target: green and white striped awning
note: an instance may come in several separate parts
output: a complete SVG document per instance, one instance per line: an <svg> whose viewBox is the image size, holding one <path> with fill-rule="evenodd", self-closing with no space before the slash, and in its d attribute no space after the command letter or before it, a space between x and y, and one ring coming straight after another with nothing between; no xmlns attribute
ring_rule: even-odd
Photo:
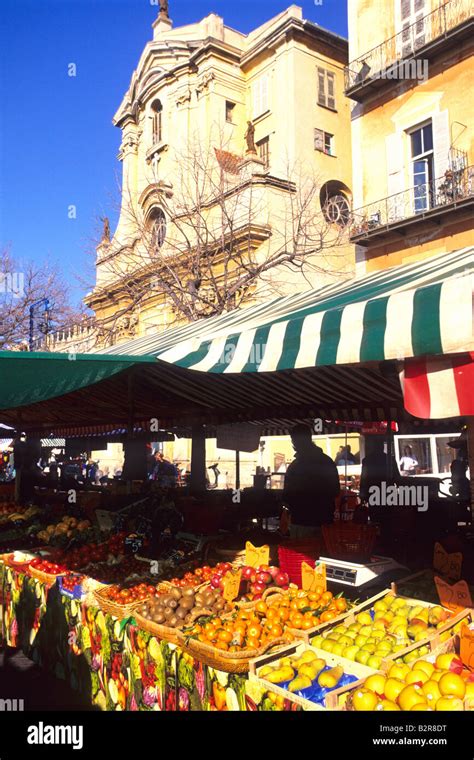
<svg viewBox="0 0 474 760"><path fill-rule="evenodd" d="M474 350L473 331L474 249L470 247L422 261L369 274L363 277L281 298L243 310L233 312L116 346L107 352L118 354L155 354L160 361L201 372L223 374L266 372L323 366L355 364L420 356L457 353Z"/></svg>

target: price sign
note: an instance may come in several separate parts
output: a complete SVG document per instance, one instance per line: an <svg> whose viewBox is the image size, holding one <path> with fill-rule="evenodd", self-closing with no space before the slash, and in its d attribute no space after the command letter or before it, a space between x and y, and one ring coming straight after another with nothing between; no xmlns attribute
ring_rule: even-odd
<svg viewBox="0 0 474 760"><path fill-rule="evenodd" d="M241 580L242 572L243 571L239 570L234 572L228 572L224 577L224 581L223 598L227 601L232 601L238 597Z"/></svg>
<svg viewBox="0 0 474 760"><path fill-rule="evenodd" d="M463 556L461 552L450 553L446 552L442 545L436 541L434 548L433 567L435 571L448 578L455 581L460 579L463 560Z"/></svg>
<svg viewBox="0 0 474 760"><path fill-rule="evenodd" d="M460 657L464 665L474 671L474 630L469 629L466 624L461 630L460 643Z"/></svg>
<svg viewBox="0 0 474 760"><path fill-rule="evenodd" d="M324 592L327 590L326 573L326 567L325 563L317 563L314 569L311 566L305 562L302 562L301 566L302 586L302 590L311 592L322 588Z"/></svg>
<svg viewBox="0 0 474 760"><path fill-rule="evenodd" d="M466 608L473 606L468 585L464 580L459 581L453 585L449 585L446 581L436 576L434 578L441 605L451 610L456 613Z"/></svg>
<svg viewBox="0 0 474 760"><path fill-rule="evenodd" d="M127 552L135 554L144 546L144 537L132 534L132 535L126 537L124 542L125 548L129 551Z"/></svg>
<svg viewBox="0 0 474 760"><path fill-rule="evenodd" d="M247 566L257 568L261 565L268 565L270 552L269 545L264 545L260 547L256 547L248 540L245 547L246 551L245 562Z"/></svg>

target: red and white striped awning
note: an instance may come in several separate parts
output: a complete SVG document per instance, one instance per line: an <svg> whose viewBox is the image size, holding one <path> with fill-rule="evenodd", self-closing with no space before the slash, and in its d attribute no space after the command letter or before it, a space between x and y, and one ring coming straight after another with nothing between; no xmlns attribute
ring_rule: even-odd
<svg viewBox="0 0 474 760"><path fill-rule="evenodd" d="M437 356L429 358L416 358L406 359L404 363L404 369L401 373L401 383L403 391L405 409L414 416L424 419L441 419L453 417L474 415L474 352L455 355Z"/></svg>

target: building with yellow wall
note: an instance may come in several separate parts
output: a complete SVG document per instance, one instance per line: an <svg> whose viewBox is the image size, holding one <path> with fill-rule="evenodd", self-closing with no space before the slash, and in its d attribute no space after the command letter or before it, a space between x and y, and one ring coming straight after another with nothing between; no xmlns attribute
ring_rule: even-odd
<svg viewBox="0 0 474 760"><path fill-rule="evenodd" d="M474 163L472 79L474 43L471 0L449 0L444 3L433 0L349 0L349 64L346 71L346 93L352 100L353 190L354 211L351 239L357 246L358 271L378 270L466 247L474 243L472 217L474 202Z"/></svg>
<svg viewBox="0 0 474 760"><path fill-rule="evenodd" d="M185 299L200 286L199 296L218 281L223 294L251 257L253 267L262 269L246 288L241 288L223 310L318 286L354 274L354 246L348 241L348 224L352 199L350 124L350 101L344 96L344 68L347 63L347 40L304 19L301 8L294 5L246 35L230 28L214 13L194 24L175 28L163 11L153 25L153 39L146 44L127 91L112 121L123 132L119 155L123 170L119 220L113 235L107 225L97 250L96 285L84 300L96 315L91 322L71 329L59 339L48 338L53 350L63 350L66 344L81 351L148 334L212 313L217 296L211 292L209 309L193 309L193 295L187 312L176 307L176 293ZM266 268L266 262L275 261L281 251L283 264ZM169 275L175 279L175 293L167 293ZM203 261L211 256L213 262L206 271ZM226 250L226 262L215 253ZM197 249L201 255L195 267Z"/></svg>

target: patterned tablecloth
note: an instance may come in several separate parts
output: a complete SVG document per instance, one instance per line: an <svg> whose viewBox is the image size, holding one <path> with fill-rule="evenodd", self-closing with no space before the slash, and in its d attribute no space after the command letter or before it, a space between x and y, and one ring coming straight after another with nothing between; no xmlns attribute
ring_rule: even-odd
<svg viewBox="0 0 474 760"><path fill-rule="evenodd" d="M65 680L94 704L104 710L161 711L286 710L295 709L296 705L268 693L245 676L230 674L216 670L191 657L174 645L140 629L132 618L121 621L97 608L67 598L54 586L50 589L42 582L0 562L0 594L1 616L0 643L19 648L37 664Z"/></svg>

